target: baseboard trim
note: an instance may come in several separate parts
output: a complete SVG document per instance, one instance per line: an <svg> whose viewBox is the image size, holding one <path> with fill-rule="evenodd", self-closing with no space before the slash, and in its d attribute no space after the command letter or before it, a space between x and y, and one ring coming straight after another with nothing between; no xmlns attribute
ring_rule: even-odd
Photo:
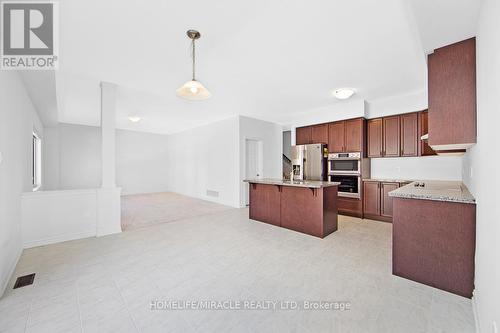
<svg viewBox="0 0 500 333"><path fill-rule="evenodd" d="M474 290L473 292L472 303L474 319L475 323L476 333L481 333L479 317L479 314L477 306L477 301L476 303L477 296Z"/></svg>
<svg viewBox="0 0 500 333"><path fill-rule="evenodd" d="M20 247L17 254L16 255L15 259L11 264L11 266L8 271L9 272L6 279L1 287L0 292L0 299L2 298L8 286L10 280L13 274L21 256L24 248Z"/></svg>
<svg viewBox="0 0 500 333"><path fill-rule="evenodd" d="M96 237L96 230L82 232L78 233L66 234L53 237L45 238L37 240L23 242L24 249L40 246L58 243L68 241L92 237Z"/></svg>

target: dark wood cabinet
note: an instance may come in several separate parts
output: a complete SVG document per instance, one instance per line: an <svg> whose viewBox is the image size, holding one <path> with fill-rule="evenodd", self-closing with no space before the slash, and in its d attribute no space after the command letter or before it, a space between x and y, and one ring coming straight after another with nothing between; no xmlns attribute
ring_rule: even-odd
<svg viewBox="0 0 500 333"><path fill-rule="evenodd" d="M389 196L388 193L399 188L400 187L399 183L394 183L382 182L384 183L380 183L381 191L381 202L380 215L383 217L391 218L392 220L393 214L393 201L392 197Z"/></svg>
<svg viewBox="0 0 500 333"><path fill-rule="evenodd" d="M356 198L342 197L338 197L337 201L338 205L338 213L344 215L353 216L362 218L363 214L362 206L362 202L361 200Z"/></svg>
<svg viewBox="0 0 500 333"><path fill-rule="evenodd" d="M393 274L408 279L466 297L471 299L474 288L475 254L476 242L476 204L471 204L426 200L399 198L394 198L394 211L392 251L392 264Z"/></svg>
<svg viewBox="0 0 500 333"><path fill-rule="evenodd" d="M436 50L428 56L428 74L429 142L430 146L441 146L439 150L444 150L464 148L476 143L476 56L475 52L476 46L475 37Z"/></svg>
<svg viewBox="0 0 500 333"><path fill-rule="evenodd" d="M408 157L413 157L418 156L418 147L420 140L419 132L418 127L418 121L419 113L412 113L408 114L404 114L400 116L401 130L401 156Z"/></svg>
<svg viewBox="0 0 500 333"><path fill-rule="evenodd" d="M356 119L347 120L343 123L345 123L345 142L344 146L345 148L345 152L364 152L364 140L365 120L362 118L358 118Z"/></svg>
<svg viewBox="0 0 500 333"><path fill-rule="evenodd" d="M344 143L345 139L345 125L343 121L339 122L335 122L328 125L328 133L329 137L328 144L328 149L330 153L339 153L345 151L345 147Z"/></svg>
<svg viewBox="0 0 500 333"><path fill-rule="evenodd" d="M262 184L250 184L250 204L249 215L250 219L256 220L278 226L280 226L280 190L279 186Z"/></svg>
<svg viewBox="0 0 500 333"><path fill-rule="evenodd" d="M296 128L296 145L310 144L311 143L312 135L312 131L311 126L307 126L305 127L300 127Z"/></svg>
<svg viewBox="0 0 500 333"><path fill-rule="evenodd" d="M328 133L329 137L328 146L329 152L333 153L352 152L364 152L364 118L357 118L348 120L335 122L328 125Z"/></svg>
<svg viewBox="0 0 500 333"><path fill-rule="evenodd" d="M376 119L371 119L367 121L367 139L368 143L367 154L368 157L382 157L383 145L383 122L381 117Z"/></svg>
<svg viewBox="0 0 500 333"><path fill-rule="evenodd" d="M383 151L382 153L384 157L400 157L400 116L391 116L389 117L383 117Z"/></svg>
<svg viewBox="0 0 500 333"><path fill-rule="evenodd" d="M311 126L311 143L319 143L328 144L329 132L329 128L328 124L323 124L319 125Z"/></svg>
<svg viewBox="0 0 500 333"><path fill-rule="evenodd" d="M426 140L422 140L420 139L422 135L428 134L428 111L426 110L419 113L419 143L420 155L423 156L427 156L436 155L436 152L431 148Z"/></svg>
<svg viewBox="0 0 500 333"><path fill-rule="evenodd" d="M400 187L400 183L395 182L363 181L363 216L366 218L388 222L392 222L393 210L393 200L388 193Z"/></svg>
<svg viewBox="0 0 500 333"><path fill-rule="evenodd" d="M376 216L380 216L380 183L375 181L374 182L370 181L363 182L363 207L364 215Z"/></svg>

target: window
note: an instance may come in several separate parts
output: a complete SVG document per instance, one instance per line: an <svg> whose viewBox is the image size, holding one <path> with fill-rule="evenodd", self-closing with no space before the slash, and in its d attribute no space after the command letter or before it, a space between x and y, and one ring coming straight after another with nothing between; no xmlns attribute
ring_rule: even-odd
<svg viewBox="0 0 500 333"><path fill-rule="evenodd" d="M32 141L32 150L33 154L32 159L32 179L33 191L37 191L41 185L41 140L37 134L33 132Z"/></svg>

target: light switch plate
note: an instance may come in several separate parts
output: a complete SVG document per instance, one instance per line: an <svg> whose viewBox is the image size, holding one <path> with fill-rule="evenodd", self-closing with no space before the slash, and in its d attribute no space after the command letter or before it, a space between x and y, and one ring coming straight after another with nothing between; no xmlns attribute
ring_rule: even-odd
<svg viewBox="0 0 500 333"><path fill-rule="evenodd" d="M3 155L1 151L0 154L0 166L3 160Z"/></svg>

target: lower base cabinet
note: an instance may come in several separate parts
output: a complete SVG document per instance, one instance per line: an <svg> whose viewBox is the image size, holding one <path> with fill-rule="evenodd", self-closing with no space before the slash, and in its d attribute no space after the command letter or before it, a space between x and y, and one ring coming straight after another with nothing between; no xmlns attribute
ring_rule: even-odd
<svg viewBox="0 0 500 333"><path fill-rule="evenodd" d="M362 203L362 199L343 197L338 197L337 201L338 203L338 213L344 215L352 216L362 218L363 214Z"/></svg>
<svg viewBox="0 0 500 333"><path fill-rule="evenodd" d="M392 222L393 214L393 198L389 196L389 192L393 191L400 187L400 183L396 182L363 181L363 217L365 218L388 222Z"/></svg>

